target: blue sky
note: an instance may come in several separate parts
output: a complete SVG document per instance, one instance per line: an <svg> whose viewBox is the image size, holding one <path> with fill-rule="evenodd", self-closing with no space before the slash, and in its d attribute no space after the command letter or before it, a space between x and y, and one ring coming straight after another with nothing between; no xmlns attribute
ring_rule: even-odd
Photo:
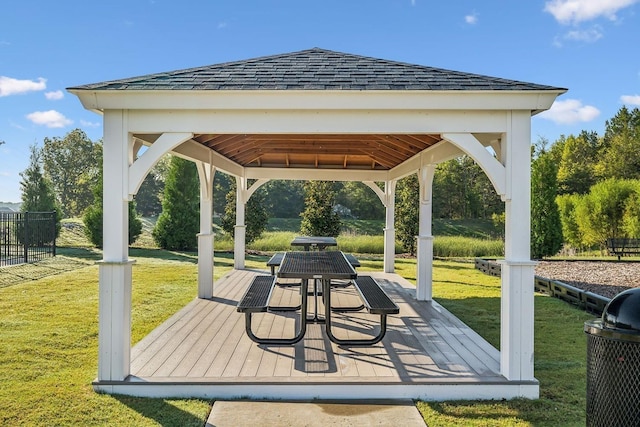
<svg viewBox="0 0 640 427"><path fill-rule="evenodd" d="M582 130L603 132L605 124L624 104L631 108L640 106L640 0L534 0L522 1L492 0L475 1L381 0L268 1L250 0L112 0L105 2L70 0L4 0L0 5L0 140L6 143L0 146L0 201L20 201L19 174L28 166L29 144L41 145L45 137L61 137L79 126L95 141L102 137L102 117L83 109L77 98L65 91L65 87L320 47L343 52L568 88L550 111L532 118L532 142L544 137L553 143L560 135L578 134Z"/></svg>

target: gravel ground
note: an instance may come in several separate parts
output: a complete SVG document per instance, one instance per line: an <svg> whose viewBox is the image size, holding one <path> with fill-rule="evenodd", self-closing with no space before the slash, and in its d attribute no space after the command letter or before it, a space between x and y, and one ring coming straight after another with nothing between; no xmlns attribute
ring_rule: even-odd
<svg viewBox="0 0 640 427"><path fill-rule="evenodd" d="M630 288L640 287L640 262L609 262L587 261L542 261L536 266L535 275L560 281L581 289L595 293L608 298L612 298L620 292Z"/></svg>

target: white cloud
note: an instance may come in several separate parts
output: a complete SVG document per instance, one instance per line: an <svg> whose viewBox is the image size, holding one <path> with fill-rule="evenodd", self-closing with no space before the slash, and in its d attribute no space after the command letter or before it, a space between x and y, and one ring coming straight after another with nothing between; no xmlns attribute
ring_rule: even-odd
<svg viewBox="0 0 640 427"><path fill-rule="evenodd" d="M39 111L31 113L26 116L29 120L36 124L45 126L51 128L62 128L73 123L73 121L68 119L60 113L54 110L51 110L42 112Z"/></svg>
<svg viewBox="0 0 640 427"><path fill-rule="evenodd" d="M217 26L217 29L222 29L226 28L228 24L225 22L219 22Z"/></svg>
<svg viewBox="0 0 640 427"><path fill-rule="evenodd" d="M603 37L603 35L599 27L592 27L591 29L585 30L573 30L566 33L564 37L565 39L577 41L587 42L589 43L594 42Z"/></svg>
<svg viewBox="0 0 640 427"><path fill-rule="evenodd" d="M640 95L622 95L620 99L623 104L631 105L640 106Z"/></svg>
<svg viewBox="0 0 640 427"><path fill-rule="evenodd" d="M550 13L560 24L576 24L580 22L593 20L602 17L612 20L617 20L616 13L620 10L630 6L636 3L640 0L552 0L545 3L544 11Z"/></svg>
<svg viewBox="0 0 640 427"><path fill-rule="evenodd" d="M0 76L0 97L25 93L32 91L38 91L46 89L46 79L40 77L38 81L28 80L20 80L4 76Z"/></svg>
<svg viewBox="0 0 640 427"><path fill-rule="evenodd" d="M59 100L63 98L64 96L63 92L61 90L57 90L57 91L46 92L45 95L45 97L49 100Z"/></svg>
<svg viewBox="0 0 640 427"><path fill-rule="evenodd" d="M572 124L580 122L589 122L599 116L600 112L596 107L585 105L584 106L580 100L568 99L567 100L555 101L549 110L546 111L539 114L539 117L552 121L557 124Z"/></svg>
<svg viewBox="0 0 640 427"><path fill-rule="evenodd" d="M472 25L477 23L478 19L477 15L474 13L475 14L466 15L464 19L467 24L471 24Z"/></svg>
<svg viewBox="0 0 640 427"><path fill-rule="evenodd" d="M102 124L98 122L93 122L82 120L80 120L80 122L81 126L86 127L98 127Z"/></svg>

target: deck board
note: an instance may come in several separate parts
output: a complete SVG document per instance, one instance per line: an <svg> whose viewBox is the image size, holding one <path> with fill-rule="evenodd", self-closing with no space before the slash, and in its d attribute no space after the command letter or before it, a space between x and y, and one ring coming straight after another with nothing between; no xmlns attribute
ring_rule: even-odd
<svg viewBox="0 0 640 427"><path fill-rule="evenodd" d="M227 382L266 381L272 383L308 383L332 381L412 383L442 381L496 379L499 375L499 352L456 318L434 302L419 302L414 299L412 286L396 274L372 273L400 308L400 314L388 316L387 334L381 342L372 346L338 346L327 339L323 324L309 324L304 339L294 345L257 345L246 336L244 314L236 312L236 305L254 274L268 274L247 270L234 270L216 283L214 299L196 299L170 318L137 344L132 351L131 374L137 378L178 384L191 381ZM253 329L258 336L292 337L299 322L299 312L278 312L253 315ZM363 312L354 313L336 313L331 316L335 323L334 332L337 337L360 338L373 334L380 317ZM299 287L276 286L272 305L296 305L300 302ZM334 288L331 299L334 306L357 305L359 300L353 287ZM318 313L324 314L324 307L319 297ZM313 298L309 297L309 313L313 312Z"/></svg>

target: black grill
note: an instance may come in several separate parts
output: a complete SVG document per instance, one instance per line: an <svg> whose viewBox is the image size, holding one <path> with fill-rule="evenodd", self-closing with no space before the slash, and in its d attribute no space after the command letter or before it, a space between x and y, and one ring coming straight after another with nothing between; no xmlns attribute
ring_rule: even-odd
<svg viewBox="0 0 640 427"><path fill-rule="evenodd" d="M619 294L608 303L603 312L602 319L586 322L585 327L587 338L587 426L640 427L640 309L640 288L633 288Z"/></svg>
<svg viewBox="0 0 640 427"><path fill-rule="evenodd" d="M590 334L587 338L587 418L589 426L640 426L640 342L626 342Z"/></svg>

